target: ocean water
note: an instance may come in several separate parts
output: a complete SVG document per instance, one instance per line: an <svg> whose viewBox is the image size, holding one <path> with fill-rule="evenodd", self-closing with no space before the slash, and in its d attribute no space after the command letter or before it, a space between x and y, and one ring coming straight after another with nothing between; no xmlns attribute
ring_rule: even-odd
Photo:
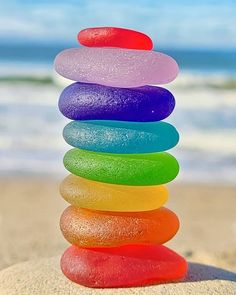
<svg viewBox="0 0 236 295"><path fill-rule="evenodd" d="M176 108L170 117L165 120L175 125L179 131L181 140L178 146L170 151L180 161L181 171L176 181L223 183L234 184L236 177L236 65L235 51L208 51L163 49L162 51L174 57L180 65L181 70L180 74L174 82L164 86L172 92L176 99ZM0 175L47 175L53 177L60 177L67 174L62 163L63 154L70 148L63 140L61 133L65 124L69 121L60 114L57 105L58 98L63 88L70 82L57 76L52 68L53 60L56 54L66 46L54 46L22 45L14 46L6 45L0 48L0 162Z"/></svg>

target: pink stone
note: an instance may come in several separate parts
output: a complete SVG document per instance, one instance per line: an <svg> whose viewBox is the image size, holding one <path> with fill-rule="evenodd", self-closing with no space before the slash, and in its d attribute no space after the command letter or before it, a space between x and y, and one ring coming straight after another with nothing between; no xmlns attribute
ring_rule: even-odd
<svg viewBox="0 0 236 295"><path fill-rule="evenodd" d="M57 55L54 63L55 69L58 73L66 78L76 81L82 82L99 84L107 86L120 87L128 88L129 87L136 87L151 84L165 84L170 82L175 79L178 73L178 66L175 60L171 57L162 53L153 51L141 50L110 48L71 48L63 51Z"/></svg>

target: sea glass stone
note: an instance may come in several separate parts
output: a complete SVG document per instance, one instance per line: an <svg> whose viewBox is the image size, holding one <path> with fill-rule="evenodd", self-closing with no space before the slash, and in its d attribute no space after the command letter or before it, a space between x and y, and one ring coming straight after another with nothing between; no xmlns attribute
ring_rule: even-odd
<svg viewBox="0 0 236 295"><path fill-rule="evenodd" d="M129 185L154 185L163 184L169 182L175 178L179 171L179 166L177 160L171 155L165 152L142 154L117 154L93 152L74 148L67 152L64 157L64 165L67 170L73 174L89 179L102 182Z"/></svg>
<svg viewBox="0 0 236 295"><path fill-rule="evenodd" d="M70 243L82 247L110 247L129 244L162 244L168 241L177 233L179 226L179 221L175 213L168 209L163 207L152 211L134 212L124 212L98 211L80 208L73 206L69 206L63 213L61 217L60 224L61 230L65 238Z"/></svg>
<svg viewBox="0 0 236 295"><path fill-rule="evenodd" d="M136 49L151 50L153 47L153 43L150 37L143 33L129 29L112 27L98 27L94 28L88 28L83 30L78 33L78 40L80 44L85 46L92 47L117 47L131 49Z"/></svg>
<svg viewBox="0 0 236 295"><path fill-rule="evenodd" d="M150 86L146 86L131 88L122 88L110 87L96 84L82 83L78 82L70 85L63 90L59 100L59 108L63 115L73 120L112 120L145 122L148 121L159 121L164 119L171 114L175 106L175 100L170 91L161 87Z"/></svg>
<svg viewBox="0 0 236 295"><path fill-rule="evenodd" d="M186 276L187 270L187 263L184 258L168 248L162 245L127 245L123 246L110 248L92 248L94 249L79 248L75 246L70 246L64 253L61 259L61 268L64 275L72 281L78 284L93 288L131 287L143 286L147 285L170 282L182 280Z"/></svg>
<svg viewBox="0 0 236 295"><path fill-rule="evenodd" d="M171 124L164 122L136 122L114 121L73 121L66 125L63 131L63 136L65 140L69 145L86 150L100 152L124 154L147 153L165 151L174 147L178 143L179 137L177 130Z"/></svg>
<svg viewBox="0 0 236 295"><path fill-rule="evenodd" d="M62 196L68 203L81 208L86 208L95 210L112 211L124 211L129 212L154 210L160 207L166 203L168 196L168 191L165 185L149 186L133 186L110 184L94 181L79 177L71 174L64 179L60 186L60 192Z"/></svg>
<svg viewBox="0 0 236 295"><path fill-rule="evenodd" d="M99 84L107 86L122 87L135 87L150 84L163 84L168 83L175 79L178 73L178 66L175 60L171 57L162 53L158 52L143 50L120 49L108 48L93 48L73 48L64 50L56 56L54 65L57 73L64 77L75 81Z"/></svg>

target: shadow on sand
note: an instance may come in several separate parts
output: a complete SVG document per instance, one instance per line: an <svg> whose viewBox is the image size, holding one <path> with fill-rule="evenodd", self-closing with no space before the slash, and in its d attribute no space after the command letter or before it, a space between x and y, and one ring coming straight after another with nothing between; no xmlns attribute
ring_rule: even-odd
<svg viewBox="0 0 236 295"><path fill-rule="evenodd" d="M199 281L216 280L223 280L236 282L236 273L212 266L196 263L188 262L189 268L187 276L184 282L195 282Z"/></svg>

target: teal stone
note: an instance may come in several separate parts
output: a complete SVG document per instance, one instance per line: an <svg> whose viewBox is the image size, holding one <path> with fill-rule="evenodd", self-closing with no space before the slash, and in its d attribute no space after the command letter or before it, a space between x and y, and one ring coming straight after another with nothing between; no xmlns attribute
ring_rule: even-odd
<svg viewBox="0 0 236 295"><path fill-rule="evenodd" d="M70 145L85 150L100 152L122 154L150 153L164 151L172 148L179 142L179 135L175 127L168 123L164 122L137 122L115 121L107 121L96 120L92 121L73 121L66 125L63 132L64 140Z"/></svg>
<svg viewBox="0 0 236 295"><path fill-rule="evenodd" d="M73 174L84 178L101 182L118 184L142 186L149 185L155 185L167 183L174 179L177 175L179 171L179 165L177 160L171 155L165 152L141 154L118 154L94 152L74 148L66 153L64 157L64 167Z"/></svg>

